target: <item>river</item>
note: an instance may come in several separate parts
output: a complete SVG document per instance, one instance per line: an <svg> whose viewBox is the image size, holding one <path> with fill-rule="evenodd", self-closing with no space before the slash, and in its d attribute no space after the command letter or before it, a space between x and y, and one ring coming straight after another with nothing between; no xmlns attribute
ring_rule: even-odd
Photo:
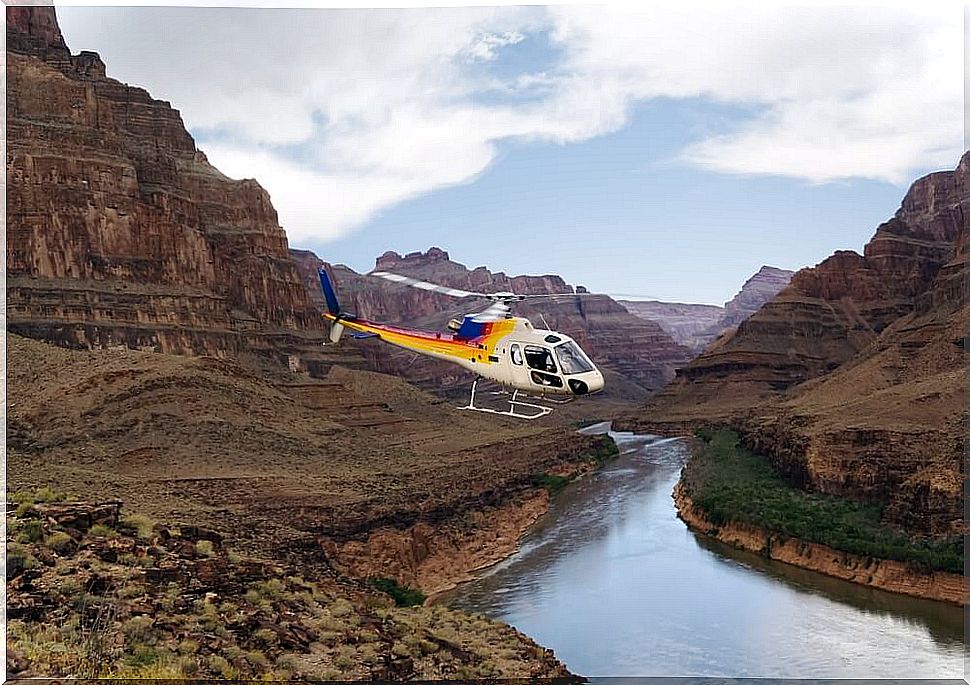
<svg viewBox="0 0 970 685"><path fill-rule="evenodd" d="M670 495L688 451L685 441L611 431L622 455L595 473L569 486L554 500L549 511L523 539L518 552L442 598L442 603L505 621L552 650L572 672L586 676L663 676L869 678L963 678L965 657L961 608L866 588L742 552L692 532L678 519ZM586 431L606 432L608 424L601 424Z"/></svg>

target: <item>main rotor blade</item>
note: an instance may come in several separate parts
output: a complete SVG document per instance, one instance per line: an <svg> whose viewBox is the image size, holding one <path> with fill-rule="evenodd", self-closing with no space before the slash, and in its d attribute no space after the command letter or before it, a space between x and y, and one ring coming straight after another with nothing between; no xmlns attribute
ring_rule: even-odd
<svg viewBox="0 0 970 685"><path fill-rule="evenodd" d="M458 298L471 297L488 297L488 294L467 291L460 289L443 286L401 275L382 271L371 272L370 275L401 284Z"/></svg>

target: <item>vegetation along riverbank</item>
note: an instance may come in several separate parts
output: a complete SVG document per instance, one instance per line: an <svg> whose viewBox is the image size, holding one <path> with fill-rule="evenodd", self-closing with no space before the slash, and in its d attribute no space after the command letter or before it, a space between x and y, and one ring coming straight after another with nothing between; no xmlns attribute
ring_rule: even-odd
<svg viewBox="0 0 970 685"><path fill-rule="evenodd" d="M934 538L911 536L905 531L885 525L881 519L883 505L807 491L791 486L776 473L767 459L740 446L737 434L728 430L700 430L698 448L685 467L674 494L680 517L693 529L734 545L782 561L880 589L959 604L966 604L963 579L964 542L960 536Z"/></svg>

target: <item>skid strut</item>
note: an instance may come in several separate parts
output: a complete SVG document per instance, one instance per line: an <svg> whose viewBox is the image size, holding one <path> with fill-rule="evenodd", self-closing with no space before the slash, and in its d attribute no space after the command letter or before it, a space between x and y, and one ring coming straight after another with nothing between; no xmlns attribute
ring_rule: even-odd
<svg viewBox="0 0 970 685"><path fill-rule="evenodd" d="M553 408L522 401L518 399L519 391L515 390L512 394L509 400L509 409L504 411L493 409L486 407L480 407L475 405L475 398L478 379L475 379L472 384L469 404L458 408L463 409L508 416L524 419L535 419L550 414L553 410ZM524 413L516 410L519 407L527 408L527 410L536 410L531 413Z"/></svg>

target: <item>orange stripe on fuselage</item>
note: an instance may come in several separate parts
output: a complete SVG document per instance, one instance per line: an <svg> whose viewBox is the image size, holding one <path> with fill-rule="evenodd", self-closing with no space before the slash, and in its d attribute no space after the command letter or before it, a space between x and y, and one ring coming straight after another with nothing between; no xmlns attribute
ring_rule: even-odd
<svg viewBox="0 0 970 685"><path fill-rule="evenodd" d="M482 334L472 338L457 338L452 334L404 328L358 319L340 319L340 323L349 329L361 332L376 334L385 342L421 353L464 360L474 359L485 364L491 363L488 359L498 341L513 331L515 324L512 320L484 323ZM331 321L338 319L334 315L327 313L322 316Z"/></svg>

